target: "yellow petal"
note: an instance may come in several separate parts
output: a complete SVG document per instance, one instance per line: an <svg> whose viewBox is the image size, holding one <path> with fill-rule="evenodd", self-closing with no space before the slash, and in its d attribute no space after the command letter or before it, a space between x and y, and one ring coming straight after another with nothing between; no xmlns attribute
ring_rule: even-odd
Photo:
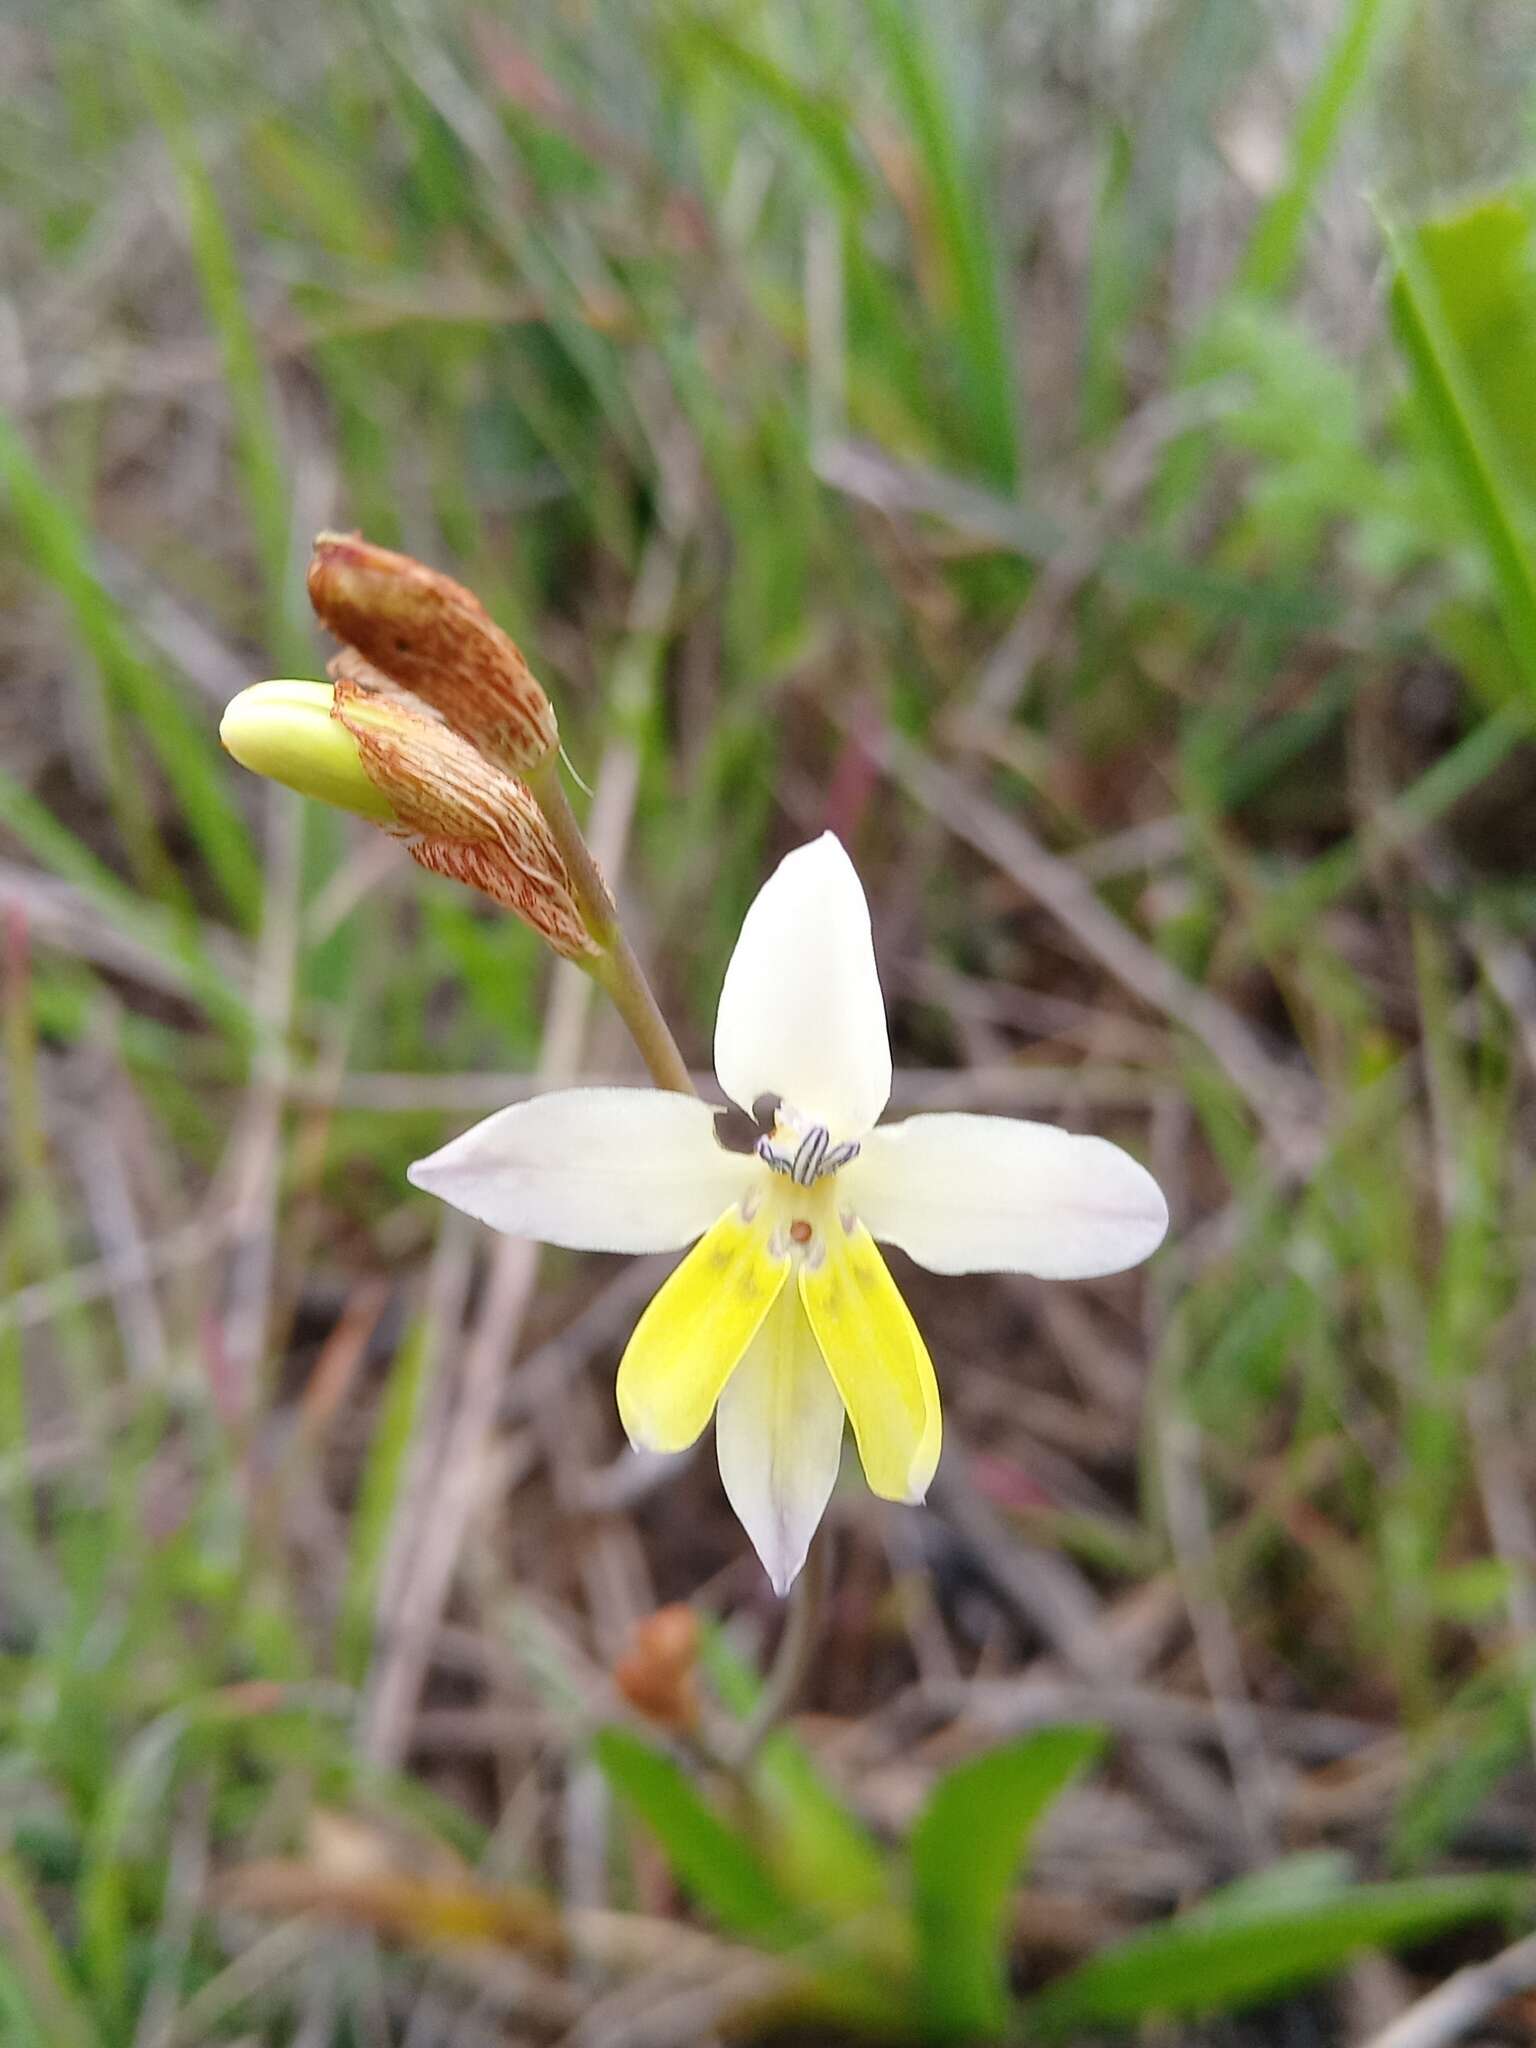
<svg viewBox="0 0 1536 2048"><path fill-rule="evenodd" d="M790 1260L770 1253L764 1217L748 1222L739 1206L733 1206L701 1239L652 1300L637 1325L618 1369L617 1400L625 1431L636 1446L670 1453L693 1444L709 1419L722 1388L745 1351L785 1282Z"/></svg>
<svg viewBox="0 0 1536 2048"><path fill-rule="evenodd" d="M839 1219L827 1230L825 1259L801 1265L799 1286L808 1319L853 1426L870 1490L885 1498L916 1501L923 1498L938 1461L941 1433L939 1397L932 1365L920 1333L872 1238L861 1223L845 1226Z"/></svg>

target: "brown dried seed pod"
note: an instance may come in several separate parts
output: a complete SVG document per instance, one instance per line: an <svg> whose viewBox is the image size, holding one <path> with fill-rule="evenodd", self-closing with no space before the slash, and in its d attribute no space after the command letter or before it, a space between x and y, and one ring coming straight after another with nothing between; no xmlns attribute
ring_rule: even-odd
<svg viewBox="0 0 1536 2048"><path fill-rule="evenodd" d="M357 535L323 533L317 537L308 575L309 596L319 619L366 662L431 705L455 729L513 774L526 773L547 758L558 745L558 726L548 698L511 638L491 619L473 593L449 577L408 556L373 545Z"/></svg>

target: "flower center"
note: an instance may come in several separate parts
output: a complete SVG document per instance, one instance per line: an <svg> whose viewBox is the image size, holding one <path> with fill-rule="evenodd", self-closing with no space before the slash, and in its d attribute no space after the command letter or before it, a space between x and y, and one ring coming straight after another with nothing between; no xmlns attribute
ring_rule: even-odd
<svg viewBox="0 0 1536 2048"><path fill-rule="evenodd" d="M852 1228L852 1213L840 1208L831 1175L823 1173L814 1185L796 1184L787 1172L769 1172L744 1194L741 1204L743 1219L758 1226L773 1257L817 1267L823 1262L829 1237L839 1227Z"/></svg>

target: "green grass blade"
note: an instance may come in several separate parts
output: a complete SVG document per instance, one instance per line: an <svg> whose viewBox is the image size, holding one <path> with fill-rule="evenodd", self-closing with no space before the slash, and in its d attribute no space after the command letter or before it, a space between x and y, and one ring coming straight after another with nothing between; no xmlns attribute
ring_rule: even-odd
<svg viewBox="0 0 1536 2048"><path fill-rule="evenodd" d="M884 500L940 521L972 543L986 544L1031 561L1045 561L1069 544L1069 536L1051 512L1026 497L1010 499L936 469L892 464L857 447L838 445L821 453L817 467L824 480L858 498L874 487ZM1320 588L1234 573L1184 559L1162 547L1137 540L1110 540L1099 551L1098 572L1106 584L1154 602L1180 606L1218 621L1240 621L1256 627L1297 631L1337 624L1344 609L1335 594ZM1389 620L1382 627L1383 640L1400 636Z"/></svg>
<svg viewBox="0 0 1536 2048"><path fill-rule="evenodd" d="M1019 468L1019 428L1012 333L1001 286L1002 267L989 195L963 149L931 10L907 0L869 0L870 19L901 109L914 138L935 222L934 252L941 264L952 303L962 392L968 421L967 452L990 482L1005 488L1015 483Z"/></svg>
<svg viewBox="0 0 1536 2048"><path fill-rule="evenodd" d="M18 1865L11 1857L0 1858L0 1944L6 1952L3 1965L41 2039L47 2040L50 2048L102 2048L102 2040L72 1982L65 1956Z"/></svg>
<svg viewBox="0 0 1536 2048"><path fill-rule="evenodd" d="M407 1468L411 1442L421 1409L434 1349L425 1326L418 1322L401 1344L378 1415L358 1489L338 1625L338 1668L343 1678L360 1683L371 1651L375 1598L382 1561Z"/></svg>
<svg viewBox="0 0 1536 2048"><path fill-rule="evenodd" d="M4 1048L7 1091L4 1155L11 1170L10 1196L22 1257L33 1278L41 1279L69 1273L71 1229L67 1198L58 1173L46 1121L30 957L19 917L4 933L5 960L0 972L0 1042ZM110 1381L101 1349L79 1300L66 1301L56 1322L60 1360L84 1410L104 1399ZM24 1382L14 1390L13 1403L25 1412Z"/></svg>
<svg viewBox="0 0 1536 2048"><path fill-rule="evenodd" d="M39 799L0 768L0 814L7 832L20 842L43 869L74 885L85 899L154 957L211 1018L244 1045L254 1029L248 1002L202 946L196 926L139 895L75 837Z"/></svg>
<svg viewBox="0 0 1536 2048"><path fill-rule="evenodd" d="M146 792L135 770L116 696L99 668L86 664L79 676L88 740L127 864L146 892L189 906L190 897L162 842ZM23 538L58 581L58 559L53 557L49 494L34 486L35 473L26 460L20 442L4 416L0 414L0 484L5 485L13 519ZM78 602L75 607L77 625L86 623ZM68 600L78 595L65 584L63 593Z"/></svg>
<svg viewBox="0 0 1536 2048"><path fill-rule="evenodd" d="M309 660L309 647L290 588L290 530L289 493L277 423L269 398L261 350L249 316L235 248L215 186L200 155L183 92L156 47L152 15L139 0L124 0L131 22L132 52L147 102L171 156L186 217L191 250L208 318L220 343L246 510L264 575L272 652L286 668Z"/></svg>
<svg viewBox="0 0 1536 2048"><path fill-rule="evenodd" d="M1288 286L1299 258L1304 228L1319 185L1335 153L1348 114L1370 74L1372 65L1389 33L1407 20L1407 0L1354 0L1340 24L1318 76L1301 109L1292 135L1290 160L1285 180L1262 210L1237 272L1239 288L1263 296L1278 294Z"/></svg>
<svg viewBox="0 0 1536 2048"><path fill-rule="evenodd" d="M89 532L73 510L50 485L7 416L0 411L0 473L15 521L39 566L67 603L79 636L103 680L114 710L126 711L163 770L198 849L243 925L253 925L260 901L261 871L244 822L229 793L227 766L213 734L211 720L198 722L181 696L141 652L132 631L96 572ZM114 772L120 764L129 790L114 793L130 806L136 831L153 833L137 774L127 757L114 755ZM119 749L123 736L113 722L112 744ZM169 894L186 901L172 875Z"/></svg>
<svg viewBox="0 0 1536 2048"><path fill-rule="evenodd" d="M676 54L709 67L718 75L728 76L766 108L779 115L806 147L836 196L852 213L862 211L869 199L869 180L852 141L851 126L839 105L829 96L809 90L759 50L752 48L717 22L696 15L679 23L672 32Z"/></svg>

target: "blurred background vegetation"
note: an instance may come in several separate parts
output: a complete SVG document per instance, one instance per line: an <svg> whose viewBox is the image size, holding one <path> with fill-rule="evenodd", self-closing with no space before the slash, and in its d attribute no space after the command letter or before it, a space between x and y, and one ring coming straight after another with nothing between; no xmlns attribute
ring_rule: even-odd
<svg viewBox="0 0 1536 2048"><path fill-rule="evenodd" d="M1525 0L656 0L337 0L15 0L0 21L0 957L6 1127L0 1319L0 2040L33 2048L703 2042L721 2035L1092 2041L1159 2015L1159 2041L1366 2042L1410 2007L1426 2041L1529 2039L1531 1959L1425 2032L1418 1998L1531 1926L1536 1062L1536 747L1536 35ZM838 1493L832 1617L792 1731L735 1741L781 1618L703 1453L662 1474L622 1448L611 1370L658 1268L495 1247L405 1188L406 1162L552 1072L636 1076L612 1019L584 1013L529 934L367 836L251 783L217 748L222 703L258 675L321 673L302 565L321 525L354 527L461 576L519 639L549 690L607 862L687 1053L705 1068L714 994L742 909L780 851L830 824L855 851L872 900L907 1107L974 1105L1104 1130L1149 1160L1173 1199L1174 1235L1148 1273L1082 1289L902 1276L932 1341L950 1421L941 1479L923 1512ZM714 1743L681 1741L626 1707L611 1674L648 1613L694 1601Z"/></svg>

